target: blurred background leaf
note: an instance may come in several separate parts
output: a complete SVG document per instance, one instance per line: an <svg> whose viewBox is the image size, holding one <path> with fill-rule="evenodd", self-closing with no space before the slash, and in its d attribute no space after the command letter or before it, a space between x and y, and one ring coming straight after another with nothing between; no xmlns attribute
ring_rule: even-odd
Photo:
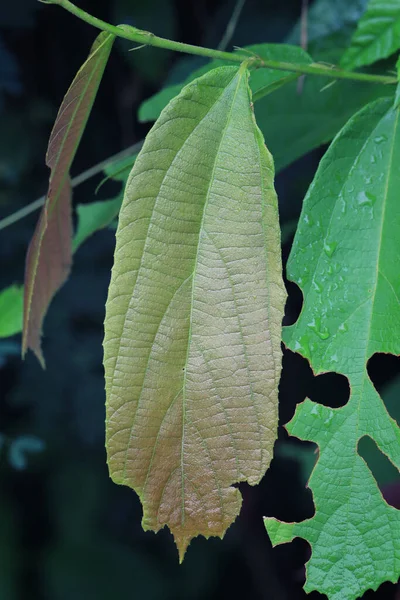
<svg viewBox="0 0 400 600"><path fill-rule="evenodd" d="M0 294L0 338L5 337L9 337L21 331L22 329L22 317L23 295L23 287L14 285L1 291Z"/></svg>

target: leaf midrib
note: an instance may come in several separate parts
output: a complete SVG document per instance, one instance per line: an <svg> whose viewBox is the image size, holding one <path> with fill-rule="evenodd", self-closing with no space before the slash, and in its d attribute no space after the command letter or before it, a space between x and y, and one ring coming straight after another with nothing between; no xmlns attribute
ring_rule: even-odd
<svg viewBox="0 0 400 600"><path fill-rule="evenodd" d="M214 180L217 163L219 156L221 147L225 137L227 129L230 124L233 107L235 103L237 94L245 71L241 68L235 76L238 80L224 128L221 134L221 138L215 156L214 163L209 182L206 198L204 203L202 216L200 224L197 248L196 249L192 280L192 286L190 306L188 336L187 350L185 362L185 366L187 365L192 341L192 328L193 312L195 284L199 253L202 236L202 232L204 228L204 223L211 192L212 184ZM185 477L183 465L186 416L186 397L187 369L185 368L183 379L182 394L182 431L181 454L181 474L182 496L181 526L184 527L185 519L185 492L184 479Z"/></svg>

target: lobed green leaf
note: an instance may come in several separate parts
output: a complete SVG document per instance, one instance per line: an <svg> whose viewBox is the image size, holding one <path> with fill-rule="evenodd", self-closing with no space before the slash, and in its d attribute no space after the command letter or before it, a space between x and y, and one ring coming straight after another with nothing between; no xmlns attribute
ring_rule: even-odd
<svg viewBox="0 0 400 600"><path fill-rule="evenodd" d="M284 331L284 340L289 348L307 358L316 374L334 370L348 377L351 390L350 400L343 408L334 409L306 400L300 404L287 428L290 435L319 444L319 457L309 482L314 497L315 516L301 523L282 523L266 518L265 523L273 544L284 543L299 535L309 541L312 547L312 556L307 565L306 592L317 590L335 600L350 600L362 595L367 588L376 589L384 580L397 581L400 573L400 513L385 502L370 470L358 452L359 439L368 435L398 470L400 466L400 429L390 415L368 376L367 361L376 352L400 354L400 279L398 275L400 256L400 213L398 206L400 143L399 111L392 108L392 99L381 99L369 105L353 117L334 141L322 161L305 200L288 266L288 277L300 286L304 295L304 305L297 323Z"/></svg>

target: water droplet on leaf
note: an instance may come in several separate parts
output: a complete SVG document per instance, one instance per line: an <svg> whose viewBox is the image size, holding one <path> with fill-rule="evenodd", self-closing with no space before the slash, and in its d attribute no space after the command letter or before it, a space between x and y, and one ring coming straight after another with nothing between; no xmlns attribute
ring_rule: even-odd
<svg viewBox="0 0 400 600"><path fill-rule="evenodd" d="M370 193L371 192L362 191L358 194L357 198L358 204L361 206L372 206L376 201L376 196Z"/></svg>
<svg viewBox="0 0 400 600"><path fill-rule="evenodd" d="M313 289L319 294L321 294L323 290L322 286L317 282L314 280L312 283Z"/></svg>
<svg viewBox="0 0 400 600"><path fill-rule="evenodd" d="M386 141L387 141L387 136L383 135L379 135L381 136L377 136L374 138L374 142L377 144L380 144Z"/></svg>
<svg viewBox="0 0 400 600"><path fill-rule="evenodd" d="M309 323L307 325L310 329L316 333L320 339L325 340L329 338L330 337L330 333L327 328L322 326L320 318L316 317Z"/></svg>
<svg viewBox="0 0 400 600"><path fill-rule="evenodd" d="M337 247L337 242L329 242L325 241L324 246L324 251L326 255L330 258L332 257Z"/></svg>
<svg viewBox="0 0 400 600"><path fill-rule="evenodd" d="M303 218L304 223L309 226L311 226L313 224L313 220L309 214L305 214Z"/></svg>

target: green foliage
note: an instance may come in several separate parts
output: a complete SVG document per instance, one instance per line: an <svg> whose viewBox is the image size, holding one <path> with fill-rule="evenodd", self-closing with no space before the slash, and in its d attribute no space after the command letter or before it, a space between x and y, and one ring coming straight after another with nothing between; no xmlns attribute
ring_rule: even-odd
<svg viewBox="0 0 400 600"><path fill-rule="evenodd" d="M213 69L225 65L229 65L229 61L217 60L213 60L204 66L196 70L189 75L183 83L169 86L163 89L158 93L146 101L139 107L138 116L139 120L144 122L149 121L155 121L159 116L162 110L181 90L186 85L192 81ZM299 47L282 44L255 44L240 50L240 52L246 51L250 57L254 55L266 60L283 60L289 63L294 62L301 64L308 64L312 62L311 57ZM286 83L298 78L298 74L290 73L280 70L267 69L257 70L252 72L250 78L250 88L251 86L254 101L270 93Z"/></svg>
<svg viewBox="0 0 400 600"><path fill-rule="evenodd" d="M191 539L200 534L222 536L241 510L241 495L231 484L246 480L253 485L259 482L270 462L277 429L277 388L281 364L280 338L285 294L282 281L276 194L273 188L273 164L253 117L246 71L243 66L214 69L183 89L179 96L166 107L147 138L128 181L119 220L115 257L106 310L104 352L107 400L107 444L109 469L115 482L129 485L138 492L144 508L143 527L157 531L167 523L174 535L181 560Z"/></svg>
<svg viewBox="0 0 400 600"><path fill-rule="evenodd" d="M275 166L278 171L314 148L331 140L354 112L373 99L391 94L391 89L383 85L340 81L325 90L326 80L322 77L307 77L299 94L296 80L298 75L280 71L260 69L252 72L250 83L254 95L256 118L274 158ZM186 84L209 70L226 63L222 61L213 61L191 74L184 83L167 87L141 105L138 116L141 121L156 120L163 108L180 90ZM247 50L265 59L282 60L304 64L310 63L312 59L299 47L281 44L261 44L246 47ZM336 44L338 38L332 38L326 48L319 38L316 47L319 60L331 62L340 56L342 50ZM318 44L324 48L318 50Z"/></svg>
<svg viewBox="0 0 400 600"><path fill-rule="evenodd" d="M258 124L271 150L278 171L313 149L330 141L353 114L367 102L381 96L388 95L392 92L387 86L370 84L361 84L353 82L337 81L331 87L324 89L327 83L323 78L306 76L301 94L297 91L296 83L291 83L275 93L263 99L255 105L255 112Z"/></svg>
<svg viewBox="0 0 400 600"><path fill-rule="evenodd" d="M388 57L400 48L400 3L396 0L370 0L365 13L360 20L351 41L350 47L346 51L343 56L341 62L342 67L348 69L369 65L377 61Z"/></svg>
<svg viewBox="0 0 400 600"><path fill-rule="evenodd" d="M278 171L322 144L329 143L354 113L367 103L379 97L391 95L392 91L389 86L338 80L329 86L323 77L305 77L300 93L295 82L258 102L255 107L257 121L271 150ZM309 50L315 60L332 67L337 63L348 44L354 27L366 4L364 0L357 2L320 0L311 5L308 24ZM293 43L299 41L299 26L288 37L288 42Z"/></svg>
<svg viewBox="0 0 400 600"><path fill-rule="evenodd" d="M5 289L0 292L0 338L8 337L13 335L22 331L23 294L23 287L14 285Z"/></svg>
<svg viewBox="0 0 400 600"><path fill-rule="evenodd" d="M309 359L315 374L332 371L347 375L352 394L346 406L335 410L307 400L300 405L287 428L291 435L318 443L320 455L309 482L315 502L315 516L303 523L279 524L274 520L266 519L266 526L274 544L289 541L296 536L304 537L312 545L312 555L307 567L306 592L317 589L332 599L354 599L370 588L376 589L384 580L396 581L400 568L400 517L398 511L386 504L371 473L357 451L360 437L369 436L396 467L400 468L400 431L369 379L366 363L375 352L400 354L400 281L398 276L400 216L398 208L400 142L399 111L393 110L391 100L380 100L369 105L353 117L335 140L323 159L305 200L288 267L288 277L300 286L304 295L304 306L297 323L284 331L284 340L289 348Z"/></svg>

